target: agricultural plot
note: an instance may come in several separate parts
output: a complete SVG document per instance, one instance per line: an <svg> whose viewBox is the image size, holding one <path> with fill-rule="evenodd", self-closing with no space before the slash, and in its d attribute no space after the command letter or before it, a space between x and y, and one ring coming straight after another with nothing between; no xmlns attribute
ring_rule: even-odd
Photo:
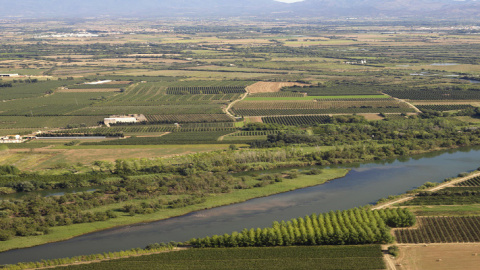
<svg viewBox="0 0 480 270"><path fill-rule="evenodd" d="M480 187L480 177L474 177L474 178L455 184L455 186L460 187Z"/></svg>
<svg viewBox="0 0 480 270"><path fill-rule="evenodd" d="M442 111L461 110L476 108L467 104L435 104L433 105L415 105L416 107L422 111L429 110L438 111Z"/></svg>
<svg viewBox="0 0 480 270"><path fill-rule="evenodd" d="M236 137L241 137L248 136L246 137L257 136L265 136L279 133L279 131L277 130L263 130L259 131L240 131L233 134L227 136Z"/></svg>
<svg viewBox="0 0 480 270"><path fill-rule="evenodd" d="M289 92L273 92L271 93L255 93L249 94L249 97L254 98L260 97L262 98L266 98L291 97L305 97L305 94L303 93Z"/></svg>
<svg viewBox="0 0 480 270"><path fill-rule="evenodd" d="M194 144L217 143L223 143L220 141L218 141L219 137L232 133L231 129L226 131L202 132L188 132L172 133L159 137L134 137L126 139L114 140L98 142L87 142L81 144L83 145L152 145L175 144Z"/></svg>
<svg viewBox="0 0 480 270"><path fill-rule="evenodd" d="M411 89L407 90L385 90L384 93L394 97L402 99L415 100L476 100L480 99L480 91L476 90L450 90L428 89Z"/></svg>
<svg viewBox="0 0 480 270"><path fill-rule="evenodd" d="M233 123L218 123L218 125L202 125L202 123L197 124L187 124L182 126L166 125L149 125L119 126L109 127L89 128L69 129L65 130L61 130L46 134L45 136L54 136L55 134L68 135L76 135L74 134L86 135L107 136L111 134L115 134L128 133L132 134L139 133L153 133L176 132L184 132L223 131L228 131L233 132L237 129L233 125Z"/></svg>
<svg viewBox="0 0 480 270"><path fill-rule="evenodd" d="M278 92L284 87L300 86L304 86L305 84L300 83L288 82L258 82L256 83L251 85L246 88L247 92L251 94L260 93L273 93Z"/></svg>
<svg viewBox="0 0 480 270"><path fill-rule="evenodd" d="M307 96L305 95L300 97L291 96L281 97L283 96L273 97L260 97L256 96L254 97L250 96L244 99L246 101L289 101L287 100L294 101L306 101L310 100L323 101L367 101L377 99L389 99L390 97L386 95L356 95L322 96ZM301 95L301 93L288 93L290 94ZM283 93L278 93L279 96Z"/></svg>
<svg viewBox="0 0 480 270"><path fill-rule="evenodd" d="M262 117L262 122L267 123L279 124L283 125L300 126L305 125L307 126L319 124L323 124L330 123L331 121L331 117L326 115L306 115L304 116L289 116L267 117Z"/></svg>
<svg viewBox="0 0 480 270"><path fill-rule="evenodd" d="M385 87L374 85L366 85L358 84L350 83L352 84L339 83L334 84L318 86L303 86L305 87L298 86L282 88L282 92L305 93L309 96L327 96L350 95L376 95L380 94Z"/></svg>
<svg viewBox="0 0 480 270"><path fill-rule="evenodd" d="M460 205L475 204L480 203L480 187L450 187L434 192L421 192L413 199L405 202L401 205Z"/></svg>
<svg viewBox="0 0 480 270"><path fill-rule="evenodd" d="M130 84L80 84L78 85L74 85L66 86L67 89L102 89L117 88L121 88L126 87Z"/></svg>
<svg viewBox="0 0 480 270"><path fill-rule="evenodd" d="M364 246L340 246L302 247L252 248L244 248L226 249L222 248L208 249L191 249L183 251L165 253L108 261L97 263L55 268L59 269L70 269L74 270L93 269L111 270L122 269L143 270L158 269L160 265L162 269L243 269L317 269L322 270L345 269L356 269L360 270L375 269L385 269L381 249L379 245L368 245Z"/></svg>
<svg viewBox="0 0 480 270"><path fill-rule="evenodd" d="M135 106L97 106L79 109L70 114L77 115L110 115L133 114L156 115L172 115L199 114L224 114L221 107L219 105L211 104L204 104L190 105L186 104L178 105L170 105L144 106L139 105Z"/></svg>
<svg viewBox="0 0 480 270"><path fill-rule="evenodd" d="M20 99L38 97L42 96L52 91L66 83L63 81L43 81L45 82L27 83L4 83L6 84L0 83L0 100L5 100ZM11 87L7 87L4 85L11 85ZM1 87L2 84L6 87ZM2 106L6 104L2 104Z"/></svg>
<svg viewBox="0 0 480 270"><path fill-rule="evenodd" d="M187 92L179 92L170 90L171 94L167 94L167 85L156 83L142 83L113 98L106 102L98 105L101 106L127 106L138 105L151 106L167 104L196 104L224 103L231 100L236 99L241 95L238 93L220 93L220 90L213 94L214 90L210 91L212 94L196 94ZM189 88L178 88L181 89L191 89ZM198 90L199 93L202 90Z"/></svg>
<svg viewBox="0 0 480 270"><path fill-rule="evenodd" d="M252 81L240 81L234 80L236 81L221 80L199 81L194 80L196 81L181 81L168 83L169 87L238 87L245 88L250 85L256 82Z"/></svg>
<svg viewBox="0 0 480 270"><path fill-rule="evenodd" d="M41 129L45 127L64 127L68 125L76 125L83 124L89 126L93 126L98 125L99 122L103 122L104 117L108 117L108 115L90 116L33 116L35 117L27 116L0 116L0 124L2 128L34 128Z"/></svg>
<svg viewBox="0 0 480 270"><path fill-rule="evenodd" d="M392 99L383 99L379 100L357 101L271 101L242 101L235 104L232 110L236 115L249 116L289 115L314 114L342 114L365 113L403 113L414 112L414 109L410 108L408 104Z"/></svg>
<svg viewBox="0 0 480 270"><path fill-rule="evenodd" d="M31 98L9 101L2 104L2 111L0 115L21 116L51 116L74 115L84 115L82 114L75 114L74 111L86 108L99 101L107 98L113 95L115 93L54 93L54 94L39 98Z"/></svg>
<svg viewBox="0 0 480 270"><path fill-rule="evenodd" d="M194 123L205 122L231 122L234 120L225 114L195 114L193 115L175 114L172 115L146 115L147 121L150 123L191 123L196 122Z"/></svg>
<svg viewBox="0 0 480 270"><path fill-rule="evenodd" d="M171 95L175 95L202 94L207 94L211 95L220 94L224 94L245 93L245 87L231 86L223 86L219 87L169 87L166 91L167 94Z"/></svg>
<svg viewBox="0 0 480 270"><path fill-rule="evenodd" d="M395 237L398 243L445 243L468 242L480 242L480 216L473 216L469 217L417 217L418 228L412 229L398 229L394 230Z"/></svg>

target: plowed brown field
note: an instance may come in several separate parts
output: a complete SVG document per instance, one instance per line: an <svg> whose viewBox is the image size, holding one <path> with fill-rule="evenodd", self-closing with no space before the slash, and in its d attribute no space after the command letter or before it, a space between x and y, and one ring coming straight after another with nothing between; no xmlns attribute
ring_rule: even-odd
<svg viewBox="0 0 480 270"><path fill-rule="evenodd" d="M265 93L278 92L280 91L282 87L301 86L305 86L309 84L307 84L291 82L258 82L246 88L247 92L252 93Z"/></svg>

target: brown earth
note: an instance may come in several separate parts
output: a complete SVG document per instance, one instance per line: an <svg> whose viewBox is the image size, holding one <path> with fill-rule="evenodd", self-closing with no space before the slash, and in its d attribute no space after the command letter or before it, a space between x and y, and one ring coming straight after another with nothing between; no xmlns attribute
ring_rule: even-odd
<svg viewBox="0 0 480 270"><path fill-rule="evenodd" d="M385 118L376 113L365 113L363 114L357 114L364 117L365 117L366 120L371 121L382 120Z"/></svg>
<svg viewBox="0 0 480 270"><path fill-rule="evenodd" d="M439 244L417 245L400 245L400 256L395 260L396 269L403 270L455 270L459 269L464 270L469 270L480 269L480 243L465 244L461 243L456 243L452 244Z"/></svg>
<svg viewBox="0 0 480 270"><path fill-rule="evenodd" d="M263 121L262 122L262 117L260 116L253 116L246 118L248 123L262 123Z"/></svg>
<svg viewBox="0 0 480 270"><path fill-rule="evenodd" d="M282 87L301 86L307 86L308 84L299 83L291 82L258 82L254 84L247 87L246 89L248 93L267 93L278 92L280 91Z"/></svg>

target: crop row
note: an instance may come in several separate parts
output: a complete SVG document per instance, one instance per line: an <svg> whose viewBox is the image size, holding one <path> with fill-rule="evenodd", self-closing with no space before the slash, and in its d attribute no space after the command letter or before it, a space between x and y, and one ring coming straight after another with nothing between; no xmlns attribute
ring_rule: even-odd
<svg viewBox="0 0 480 270"><path fill-rule="evenodd" d="M271 93L258 93L250 94L249 97L303 97L306 95L302 93L290 92L273 92Z"/></svg>
<svg viewBox="0 0 480 270"><path fill-rule="evenodd" d="M201 103L208 104L213 102L228 101L236 99L239 97L240 93L230 93L226 92L222 93L219 92L208 95L168 95L166 89L168 88L164 84L154 83L141 83L132 88L128 88L126 92L119 94L105 102L100 103L96 106L114 106L149 105L172 104L196 104Z"/></svg>
<svg viewBox="0 0 480 270"><path fill-rule="evenodd" d="M468 104L436 104L432 105L415 105L416 107L422 111L428 110L441 111L461 110L469 109L474 107Z"/></svg>
<svg viewBox="0 0 480 270"><path fill-rule="evenodd" d="M310 125L330 123L331 121L331 117L326 115L307 115L305 116L289 116L267 117L262 117L262 121L265 123L269 123L285 125L299 126L306 125Z"/></svg>
<svg viewBox="0 0 480 270"><path fill-rule="evenodd" d="M91 134L89 135L102 136L109 136L113 134L132 133L150 133L173 132L192 132L215 131L226 131L233 132L237 129L233 127L177 127L173 126L125 126L104 128L82 129L61 130L51 133L54 134L61 134L66 136L71 135L76 135L81 136Z"/></svg>
<svg viewBox="0 0 480 270"><path fill-rule="evenodd" d="M412 200L406 201L401 205L458 205L473 204L480 203L480 190L475 187L456 187L452 188L447 188L434 192L421 192Z"/></svg>
<svg viewBox="0 0 480 270"><path fill-rule="evenodd" d="M474 178L458 183L454 186L465 187L479 187L480 185L480 177L474 177Z"/></svg>
<svg viewBox="0 0 480 270"><path fill-rule="evenodd" d="M360 102L348 100L336 101L323 100L315 101L306 100L294 101L242 101L235 104L235 108L244 109L254 109L258 108L271 109L320 109L343 108L359 108L363 107L382 108L394 107L397 108L409 108L408 104L392 99L374 99Z"/></svg>
<svg viewBox="0 0 480 270"><path fill-rule="evenodd" d="M480 216L473 216L471 217L421 217L417 218L418 228L412 229L399 229L394 231L397 242L402 243L444 243L467 242L480 242Z"/></svg>
<svg viewBox="0 0 480 270"><path fill-rule="evenodd" d="M219 87L169 87L166 92L167 94L172 95L188 95L195 94L193 95L204 94L222 94L241 93L245 93L245 87L231 86L223 86Z"/></svg>
<svg viewBox="0 0 480 270"><path fill-rule="evenodd" d="M228 136L235 137L254 136L266 136L271 134L275 134L279 132L280 131L274 130L264 130L260 131L241 131L230 135Z"/></svg>
<svg viewBox="0 0 480 270"><path fill-rule="evenodd" d="M282 92L297 92L306 93L310 96L319 96L342 95L367 95L378 94L382 90L380 86L370 85L365 85L349 83L339 83L337 84L321 86L306 86L304 87L298 86L282 88Z"/></svg>
<svg viewBox="0 0 480 270"><path fill-rule="evenodd" d="M230 117L225 114L195 114L191 115L179 114L172 114L170 115L146 115L147 121L150 123L195 123L206 122L204 123L211 122L231 122L233 121Z"/></svg>
<svg viewBox="0 0 480 270"><path fill-rule="evenodd" d="M244 88L254 83L253 81L236 81L220 80L216 81L212 80L207 80L209 81L180 81L167 83L169 87L242 87Z"/></svg>
<svg viewBox="0 0 480 270"><path fill-rule="evenodd" d="M320 109L234 109L233 110L236 115L249 116L259 116L282 115L291 115L314 114L344 114L367 113L404 113L411 112L411 108L399 108L393 107L383 108L361 107L357 107L353 108L342 108Z"/></svg>
<svg viewBox="0 0 480 270"><path fill-rule="evenodd" d="M142 106L138 105L132 106L99 106L83 108L70 113L76 115L110 115L133 114L156 115L173 115L198 114L202 115L209 114L224 114L219 104L182 104L174 105L168 104L170 105ZM229 121L227 120L221 120L224 121Z"/></svg>
<svg viewBox="0 0 480 270"><path fill-rule="evenodd" d="M426 89L419 89L415 90L411 89L412 90L387 90L383 92L394 97L402 99L419 100L473 100L480 99L480 91L462 90L448 90Z"/></svg>
<svg viewBox="0 0 480 270"><path fill-rule="evenodd" d="M143 256L133 256L129 258L82 265L74 265L60 269L73 269L77 270L90 269L129 269L133 270L158 269L160 265L162 269L287 269L317 269L322 270L345 269L371 270L378 269L385 269L380 245L365 245L363 246L325 246L309 247L243 248L227 249L223 248L211 249L191 249L174 252L165 252L158 254ZM15 268L6 270L20 270Z"/></svg>

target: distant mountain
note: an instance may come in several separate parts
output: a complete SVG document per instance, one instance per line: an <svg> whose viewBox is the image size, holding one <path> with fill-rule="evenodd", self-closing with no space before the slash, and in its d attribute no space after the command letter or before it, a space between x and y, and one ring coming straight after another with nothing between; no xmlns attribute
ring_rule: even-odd
<svg viewBox="0 0 480 270"><path fill-rule="evenodd" d="M250 16L273 18L290 17L326 17L330 18L347 17L371 17L380 18L384 17L441 18L477 18L480 14L480 0L330 0L310 0L289 4L279 2L272 0L81 0L22 0L12 1L0 0L0 18L70 18L107 16L118 17L215 17Z"/></svg>

